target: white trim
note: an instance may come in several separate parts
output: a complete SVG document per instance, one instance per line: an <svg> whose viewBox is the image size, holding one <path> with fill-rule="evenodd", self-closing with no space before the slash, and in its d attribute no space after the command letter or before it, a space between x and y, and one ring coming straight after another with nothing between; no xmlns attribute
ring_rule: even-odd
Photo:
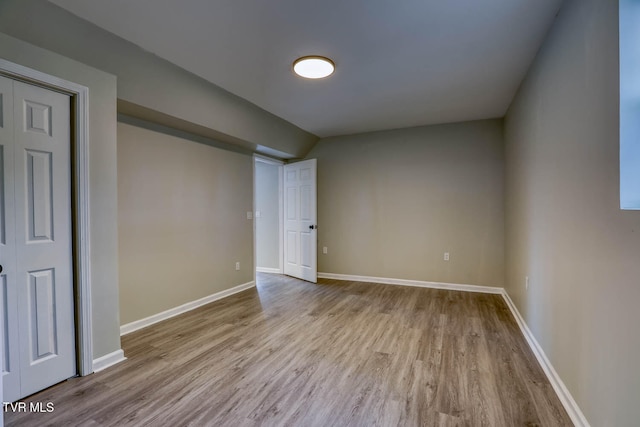
<svg viewBox="0 0 640 427"><path fill-rule="evenodd" d="M278 239L279 249L278 247L279 267L280 273L284 272L284 203L284 165L280 165L278 168L278 216L279 220L278 225Z"/></svg>
<svg viewBox="0 0 640 427"><path fill-rule="evenodd" d="M256 272L271 273L278 274L282 274L282 271L278 268L258 267L256 267Z"/></svg>
<svg viewBox="0 0 640 427"><path fill-rule="evenodd" d="M91 269L90 205L89 163L89 111L88 88L76 96L77 125L76 134L76 157L75 161L76 175L76 191L77 205L76 210L77 276L79 285L77 289L77 300L79 305L78 326L78 342L82 349L80 361L80 375L88 375L93 369L92 322Z"/></svg>
<svg viewBox="0 0 640 427"><path fill-rule="evenodd" d="M252 210L253 214L252 227L253 260L252 265L253 268L252 273L253 281L256 282L257 280L256 271L257 265L257 222L255 219L255 214L257 209L256 202L256 166L258 159L255 152L253 156L252 167Z"/></svg>
<svg viewBox="0 0 640 427"><path fill-rule="evenodd" d="M255 161L273 165L277 165L280 166L284 164L284 162L283 161L264 156L256 153L253 154Z"/></svg>
<svg viewBox="0 0 640 427"><path fill-rule="evenodd" d="M440 282L420 281L414 280L398 279L375 277L366 276L325 273L319 272L318 278L363 282L394 285L418 287L439 289L448 290L497 294L502 294L504 288L496 287L462 284L457 284Z"/></svg>
<svg viewBox="0 0 640 427"><path fill-rule="evenodd" d="M74 149L76 154L74 159L76 220L74 225L76 253L76 297L78 322L76 331L77 335L79 374L83 376L93 372L91 280L90 207L89 180L89 89L84 86L26 67L5 60L0 58L0 74L16 79L45 86L49 88L60 90L73 96L75 111L75 134Z"/></svg>
<svg viewBox="0 0 640 427"><path fill-rule="evenodd" d="M580 427L589 427L590 425L566 386L547 357L542 348L529 328L513 302L507 292L503 289L502 296L519 326L526 340L557 395L575 426Z"/></svg>
<svg viewBox="0 0 640 427"><path fill-rule="evenodd" d="M96 373L114 365L123 361L127 359L124 354L123 350L117 350L113 352L93 360L92 364L94 373Z"/></svg>
<svg viewBox="0 0 640 427"><path fill-rule="evenodd" d="M210 295L194 301L189 302L179 306L139 320L125 324L120 327L120 332L122 336L138 330L162 321L176 316L192 310L207 304L224 298L251 288L255 286L255 281L251 281Z"/></svg>

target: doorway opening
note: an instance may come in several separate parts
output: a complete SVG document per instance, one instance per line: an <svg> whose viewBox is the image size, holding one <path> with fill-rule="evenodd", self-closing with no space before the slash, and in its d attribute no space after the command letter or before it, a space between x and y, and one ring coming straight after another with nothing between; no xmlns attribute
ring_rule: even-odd
<svg viewBox="0 0 640 427"><path fill-rule="evenodd" d="M283 274L283 215L282 211L283 201L282 187L283 173L283 162L259 156L254 154L254 247L255 272Z"/></svg>

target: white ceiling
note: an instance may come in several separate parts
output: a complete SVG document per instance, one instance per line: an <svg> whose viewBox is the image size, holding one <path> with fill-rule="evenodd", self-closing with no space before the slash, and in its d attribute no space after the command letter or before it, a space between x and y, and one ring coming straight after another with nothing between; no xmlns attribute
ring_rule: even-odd
<svg viewBox="0 0 640 427"><path fill-rule="evenodd" d="M394 128L499 117L503 116L559 8L561 0L167 0L49 0L77 15L231 92L320 137ZM304 80L292 74L292 61L303 55L323 55L333 59L337 68L333 76L319 81Z"/></svg>

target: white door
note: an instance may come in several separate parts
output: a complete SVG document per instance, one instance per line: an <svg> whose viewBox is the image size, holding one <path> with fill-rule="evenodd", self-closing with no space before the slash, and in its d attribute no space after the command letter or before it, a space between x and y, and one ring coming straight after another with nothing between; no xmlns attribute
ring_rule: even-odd
<svg viewBox="0 0 640 427"><path fill-rule="evenodd" d="M316 158L284 166L284 204L285 208L284 247L285 260L284 269L285 274L315 283L317 282L317 220Z"/></svg>
<svg viewBox="0 0 640 427"><path fill-rule="evenodd" d="M70 96L0 77L0 91L2 102L0 121L0 155L2 167L2 185L0 191L0 245L2 249L0 263L3 267L0 290L2 315L0 321L4 336L2 344L4 401L13 401L41 390L76 374L74 324L71 223Z"/></svg>

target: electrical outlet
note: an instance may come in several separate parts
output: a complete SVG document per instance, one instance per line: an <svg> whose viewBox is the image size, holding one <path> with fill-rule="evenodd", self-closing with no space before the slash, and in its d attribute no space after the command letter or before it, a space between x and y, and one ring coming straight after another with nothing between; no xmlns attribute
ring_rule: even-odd
<svg viewBox="0 0 640 427"><path fill-rule="evenodd" d="M246 214L247 219L249 220L253 219L253 212L251 211L247 211Z"/></svg>
<svg viewBox="0 0 640 427"><path fill-rule="evenodd" d="M322 250L323 254L327 254L328 253L328 249L325 245Z"/></svg>
<svg viewBox="0 0 640 427"><path fill-rule="evenodd" d="M235 270L238 271L240 270L240 262L236 262L235 265Z"/></svg>
<svg viewBox="0 0 640 427"><path fill-rule="evenodd" d="M528 290L529 286L529 278L527 275L525 278L525 289Z"/></svg>
<svg viewBox="0 0 640 427"><path fill-rule="evenodd" d="M255 214L255 218L260 218L261 216L261 211L256 211Z"/></svg>
<svg viewBox="0 0 640 427"><path fill-rule="evenodd" d="M449 252L445 252L444 255L444 261L449 261L450 257L450 256Z"/></svg>

